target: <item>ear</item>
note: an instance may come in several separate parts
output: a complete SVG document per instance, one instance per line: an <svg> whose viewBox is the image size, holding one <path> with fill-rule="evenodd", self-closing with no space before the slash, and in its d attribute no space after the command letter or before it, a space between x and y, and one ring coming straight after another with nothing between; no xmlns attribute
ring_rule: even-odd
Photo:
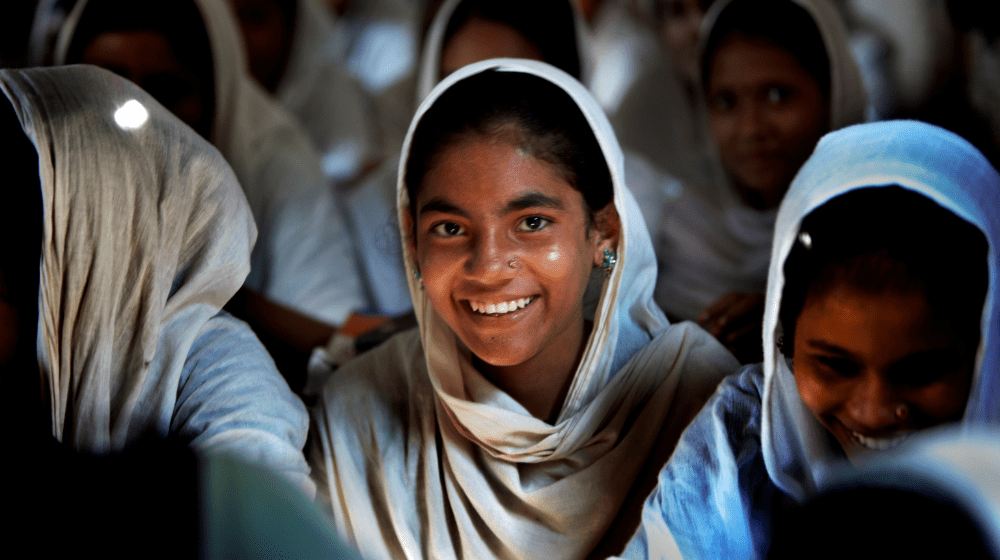
<svg viewBox="0 0 1000 560"><path fill-rule="evenodd" d="M591 235L594 242L594 267L602 266L605 259L604 254L605 249L615 253L617 252L619 238L621 227L620 219L615 206L613 202L608 204L603 208L595 213L591 230Z"/></svg>

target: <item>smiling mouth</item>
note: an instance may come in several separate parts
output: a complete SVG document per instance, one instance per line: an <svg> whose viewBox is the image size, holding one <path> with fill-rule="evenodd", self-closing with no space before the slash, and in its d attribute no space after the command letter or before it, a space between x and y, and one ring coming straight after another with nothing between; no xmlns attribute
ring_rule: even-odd
<svg viewBox="0 0 1000 560"><path fill-rule="evenodd" d="M486 315L492 315L497 316L507 314L522 309L535 300L534 296L514 300L497 303L488 303L470 300L469 303L471 308L474 312Z"/></svg>
<svg viewBox="0 0 1000 560"><path fill-rule="evenodd" d="M880 438L871 437L867 437L850 430L851 435L855 442L866 448L871 450L882 451L894 448L907 439L914 432L905 432L893 436Z"/></svg>

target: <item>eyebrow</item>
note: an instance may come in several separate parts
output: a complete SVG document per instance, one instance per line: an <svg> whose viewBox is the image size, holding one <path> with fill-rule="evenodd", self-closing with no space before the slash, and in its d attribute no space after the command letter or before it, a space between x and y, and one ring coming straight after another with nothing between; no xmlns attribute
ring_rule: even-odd
<svg viewBox="0 0 1000 560"><path fill-rule="evenodd" d="M537 192L529 192L512 200L505 205L504 212L509 213L532 208L549 208L563 210L565 206L562 200ZM423 205L419 210L418 215L434 212L453 214L468 218L468 212L460 208L440 197L434 197Z"/></svg>
<svg viewBox="0 0 1000 560"><path fill-rule="evenodd" d="M504 211L508 213L538 207L562 210L566 207L560 199L536 192L529 192L507 203Z"/></svg>
<svg viewBox="0 0 1000 560"><path fill-rule="evenodd" d="M819 339L808 339L804 342L809 346L815 349L823 351L840 356L852 358L854 357L852 353L838 346Z"/></svg>
<svg viewBox="0 0 1000 560"><path fill-rule="evenodd" d="M423 215L432 212L436 212L457 215L468 218L468 213L440 197L434 197L422 206L418 211L418 215Z"/></svg>

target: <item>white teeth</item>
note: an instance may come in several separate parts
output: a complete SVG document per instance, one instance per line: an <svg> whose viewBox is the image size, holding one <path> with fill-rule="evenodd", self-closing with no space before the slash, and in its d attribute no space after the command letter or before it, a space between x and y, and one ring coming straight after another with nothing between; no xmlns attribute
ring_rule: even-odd
<svg viewBox="0 0 1000 560"><path fill-rule="evenodd" d="M509 313L523 308L531 302L532 298L529 297L516 300L512 300L508 302L492 303L486 303L475 301L470 301L470 306L474 312L491 315L497 315Z"/></svg>
<svg viewBox="0 0 1000 560"><path fill-rule="evenodd" d="M852 435L857 442L868 449L882 451L896 447L912 434L912 432L908 432L893 436L884 438L877 438L867 437L852 431Z"/></svg>

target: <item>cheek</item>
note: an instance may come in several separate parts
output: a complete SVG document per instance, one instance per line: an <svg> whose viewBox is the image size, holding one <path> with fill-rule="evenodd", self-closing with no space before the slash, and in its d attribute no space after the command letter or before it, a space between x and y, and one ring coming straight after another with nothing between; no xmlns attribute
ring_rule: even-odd
<svg viewBox="0 0 1000 560"><path fill-rule="evenodd" d="M933 384L923 388L909 400L916 409L929 420L936 422L943 422L960 418L968 400L970 379L965 377Z"/></svg>
<svg viewBox="0 0 1000 560"><path fill-rule="evenodd" d="M720 156L726 162L732 162L736 157L734 153L735 149L736 133L736 118L726 113L714 112L710 112L709 120L710 130Z"/></svg>
<svg viewBox="0 0 1000 560"><path fill-rule="evenodd" d="M799 394L803 402L817 417L833 412L840 404L844 387L824 381L808 367L796 367L794 375Z"/></svg>

